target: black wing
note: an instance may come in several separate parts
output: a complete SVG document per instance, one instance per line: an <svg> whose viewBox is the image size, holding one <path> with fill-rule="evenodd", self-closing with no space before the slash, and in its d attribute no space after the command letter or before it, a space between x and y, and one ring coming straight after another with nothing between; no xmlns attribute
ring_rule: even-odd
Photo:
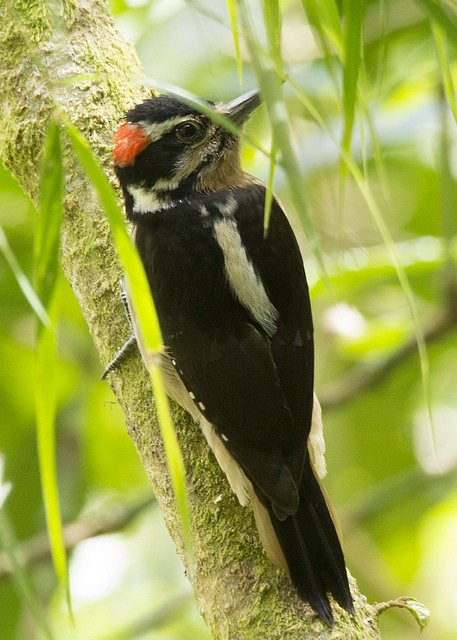
<svg viewBox="0 0 457 640"><path fill-rule="evenodd" d="M271 500L279 517L295 513L299 504L298 489L301 479L311 421L313 394L313 356L312 325L307 286L300 252L289 224L279 205L274 201L268 237L263 239L264 186L254 185L230 192L237 205L233 215L245 249L270 300L278 312L275 331L270 335L241 303L229 285L224 263L224 253L214 237L214 223L221 218L220 208L214 204L214 198L202 197L199 206L182 205L138 226L136 239L156 302L165 342L170 349L179 374L195 403L213 425L232 455L262 494ZM205 225L199 214L204 204Z"/></svg>
<svg viewBox="0 0 457 640"><path fill-rule="evenodd" d="M298 245L290 225L279 203L274 199L272 205L271 215L267 238L263 240L264 188L260 185L256 185L244 191L244 205L236 214L237 222L247 249L264 284L270 298L279 313L276 332L269 339L271 352L279 379L293 417L294 430L293 437L293 447L301 452L305 449L310 430L313 402L314 374L314 353L312 316L308 288L302 259ZM301 472L299 469L296 476L298 481Z"/></svg>

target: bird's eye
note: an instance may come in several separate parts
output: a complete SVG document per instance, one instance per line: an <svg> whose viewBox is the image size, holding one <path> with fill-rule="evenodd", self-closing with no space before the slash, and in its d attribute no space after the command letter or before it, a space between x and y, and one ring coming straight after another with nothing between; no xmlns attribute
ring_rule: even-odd
<svg viewBox="0 0 457 640"><path fill-rule="evenodd" d="M199 137L201 132L201 127L196 123L191 121L187 121L178 125L175 129L175 133L178 140L182 142L188 143L193 141Z"/></svg>

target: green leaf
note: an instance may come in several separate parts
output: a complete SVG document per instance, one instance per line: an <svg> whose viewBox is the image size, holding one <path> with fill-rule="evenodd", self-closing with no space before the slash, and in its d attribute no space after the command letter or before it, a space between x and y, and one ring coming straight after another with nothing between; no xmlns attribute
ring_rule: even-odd
<svg viewBox="0 0 457 640"><path fill-rule="evenodd" d="M269 55L274 63L278 76L283 77L283 66L281 52L281 17L278 0L263 0L262 6L264 21L266 29L268 48Z"/></svg>
<svg viewBox="0 0 457 640"><path fill-rule="evenodd" d="M337 55L341 58L343 57L343 37L340 18L337 6L334 0L302 0L303 7L308 17L309 22L315 30L326 59L327 67L332 55L332 47Z"/></svg>
<svg viewBox="0 0 457 640"><path fill-rule="evenodd" d="M404 596L390 601L377 604L376 607L378 615L391 608L403 608L408 610L415 619L419 626L421 631L427 626L430 620L430 612L427 607L415 598L408 596Z"/></svg>
<svg viewBox="0 0 457 640"><path fill-rule="evenodd" d="M38 453L44 506L52 556L55 569L58 578L65 590L70 610L70 591L66 556L59 503L56 461L55 424L56 404L56 360L57 356L55 324L56 320L56 301L52 300L47 310L53 326L44 328L40 330L35 352L35 401Z"/></svg>
<svg viewBox="0 0 457 640"><path fill-rule="evenodd" d="M368 207L373 220L379 231L388 252L399 282L405 296L408 306L414 331L419 356L424 398L428 411L432 433L434 432L431 397L430 380L430 370L428 352L419 316L410 282L403 266L395 243L389 228L380 208L377 203L369 184L365 179L361 171L349 153L343 151L343 159L354 179Z"/></svg>
<svg viewBox="0 0 457 640"><path fill-rule="evenodd" d="M12 568L12 581L16 592L31 614L38 628L48 640L53 640L53 636L48 626L32 581L27 571L25 570L16 554L17 543L13 528L5 510L0 508L0 547L2 552L6 557Z"/></svg>
<svg viewBox="0 0 457 640"><path fill-rule="evenodd" d="M254 68L269 118L271 126L274 143L272 148L278 150L280 157L279 162L284 169L289 188L291 198L305 232L308 238L320 270L322 274L325 274L323 255L317 235L309 213L303 191L303 181L291 140L288 121L288 115L282 95L282 87L283 79L276 71L270 58L262 54L262 48L256 36L247 2L242 0L240 4L244 26L246 30L248 44Z"/></svg>
<svg viewBox="0 0 457 640"><path fill-rule="evenodd" d="M170 471L175 499L180 514L182 527L184 544L187 550L190 560L192 553L191 530L191 519L185 479L185 467L171 416L168 398L165 391L162 373L157 363L151 367L149 371L151 378L159 423L164 443L168 467Z"/></svg>
<svg viewBox="0 0 457 640"><path fill-rule="evenodd" d="M427 626L430 620L430 612L426 606L414 598L408 598L405 602L405 608L407 608L418 624L421 631Z"/></svg>
<svg viewBox="0 0 457 640"><path fill-rule="evenodd" d="M50 121L45 146L42 165L40 185L40 203L34 239L34 246L35 266L34 271L37 294L42 301L46 308L54 291L59 271L59 252L60 230L63 213L62 201L64 184L61 146L59 125L54 121Z"/></svg>
<svg viewBox="0 0 457 640"><path fill-rule="evenodd" d="M15 278L18 285L22 291L28 303L36 315L44 325L48 326L50 321L46 311L41 301L38 297L32 285L23 271L9 243L3 228L0 225L0 250L3 254Z"/></svg>
<svg viewBox="0 0 457 640"><path fill-rule="evenodd" d="M145 349L151 355L148 367L157 409L158 420L162 435L175 498L182 525L184 541L189 555L191 554L190 535L190 517L185 480L185 468L176 434L173 425L160 367L160 357L164 349L158 319L142 263L127 231L124 218L115 194L100 164L93 154L87 141L73 125L66 123L66 131L74 150L96 191L109 222L115 245L128 281L129 292Z"/></svg>
<svg viewBox="0 0 457 640"><path fill-rule="evenodd" d="M427 347L425 342L420 320L416 307L413 292L408 277L400 259L395 243L383 214L377 203L370 186L360 169L348 150L342 149L342 160L355 181L361 194L366 202L371 215L382 237L398 279L405 296L409 309L417 345L420 362L423 392L430 419L431 431L434 432L431 398L429 361ZM312 114L315 119L327 133L329 137L333 139L332 133L328 124L310 102L306 95L297 84L291 83L297 92L299 98Z"/></svg>
<svg viewBox="0 0 457 640"><path fill-rule="evenodd" d="M271 157L270 161L269 168L268 180L266 186L266 191L264 211L264 238L268 237L268 231L271 211L271 207L273 199L273 190L274 178L277 162L276 163L277 150L277 146L274 138L273 137L271 148Z"/></svg>
<svg viewBox="0 0 457 640"><path fill-rule="evenodd" d="M449 8L449 13L443 9L439 1L433 0L416 0L416 2L424 8L425 12L439 24L440 24L446 33L450 41L455 43L457 40L457 13Z"/></svg>
<svg viewBox="0 0 457 640"><path fill-rule="evenodd" d="M40 189L40 201L35 233L34 262L35 285L39 295L43 301L50 321L48 325L39 325L37 334L35 377L35 401L38 451L43 498L52 557L57 576L65 591L69 610L71 616L71 604L67 562L59 504L56 459L55 428L56 400L56 360L57 356L56 335L57 303L56 289L59 276L59 240L63 209L63 191L64 185L59 125L51 121L48 129L43 156Z"/></svg>
<svg viewBox="0 0 457 640"><path fill-rule="evenodd" d="M242 62L240 46L239 31L238 21L237 6L236 0L226 0L228 13L229 14L230 26L233 38L235 52L235 56L238 75L240 82L242 82Z"/></svg>
<svg viewBox="0 0 457 640"><path fill-rule="evenodd" d="M343 38L344 54L343 83L344 133L343 131L342 146L344 150L349 151L350 149L355 116L359 75L361 64L362 38L362 29L365 7L365 0L343 0L344 32Z"/></svg>
<svg viewBox="0 0 457 640"><path fill-rule="evenodd" d="M441 24L436 20L432 20L432 31L435 43L439 65L439 70L441 74L443 87L450 107L454 117L457 123L457 105L454 85L451 68L450 59L448 48L448 44L445 31Z"/></svg>

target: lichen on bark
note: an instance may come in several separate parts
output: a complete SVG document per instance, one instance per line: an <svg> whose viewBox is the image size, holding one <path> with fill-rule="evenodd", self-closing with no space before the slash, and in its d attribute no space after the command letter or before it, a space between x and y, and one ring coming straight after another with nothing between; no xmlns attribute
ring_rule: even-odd
<svg viewBox="0 0 457 640"><path fill-rule="evenodd" d="M62 113L81 129L111 177L111 136L126 109L151 93L141 83L141 70L134 52L117 30L104 0L70 0L49 3L44 0L3 0L0 6L0 68L2 123L0 134L0 152L3 161L33 200L37 201L41 148L48 122L55 112ZM357 614L353 617L337 608L336 624L332 631L313 615L309 607L298 599L285 575L271 565L260 546L251 512L239 506L197 427L183 411L174 406L174 417L186 466L189 498L192 516L193 554L192 565L183 557L189 577L196 591L201 611L215 638L231 640L345 638L369 640L379 638L375 613L353 585ZM118 294L119 263L114 251L107 222L81 169L67 148L65 218L62 233L62 265L80 304L102 362L106 363L121 345L128 333ZM129 432L134 440L170 532L182 556L183 550L179 522L175 507L159 429L156 423L149 381L137 355L133 355L111 378L113 389L124 411Z"/></svg>

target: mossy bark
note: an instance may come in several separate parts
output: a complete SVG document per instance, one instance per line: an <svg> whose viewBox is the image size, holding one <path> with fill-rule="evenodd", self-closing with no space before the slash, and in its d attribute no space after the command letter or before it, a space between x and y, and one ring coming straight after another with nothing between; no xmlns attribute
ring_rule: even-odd
<svg viewBox="0 0 457 640"><path fill-rule="evenodd" d="M56 111L64 112L88 139L111 176L111 137L125 110L149 93L141 83L141 71L134 52L117 30L104 0L67 0L63 2L40 0L3 0L0 4L0 63L2 126L0 130L0 152L3 161L33 200L37 201L41 149L48 121ZM174 417L186 466L189 497L193 523L193 559L183 561L198 598L200 609L215 638L232 640L341 638L366 640L379 638L375 611L353 585L357 614L353 618L336 608L336 626L331 631L297 598L286 577L267 560L259 543L251 512L239 506L195 424L182 410L174 407ZM97 203L92 189L70 152L66 156L66 184L65 219L62 234L62 265L81 306L102 361L106 364L129 334L119 300L118 279L121 274L106 220ZM134 440L169 530L182 556L182 541L148 378L137 355L133 355L110 379L115 393L124 411L129 432Z"/></svg>

